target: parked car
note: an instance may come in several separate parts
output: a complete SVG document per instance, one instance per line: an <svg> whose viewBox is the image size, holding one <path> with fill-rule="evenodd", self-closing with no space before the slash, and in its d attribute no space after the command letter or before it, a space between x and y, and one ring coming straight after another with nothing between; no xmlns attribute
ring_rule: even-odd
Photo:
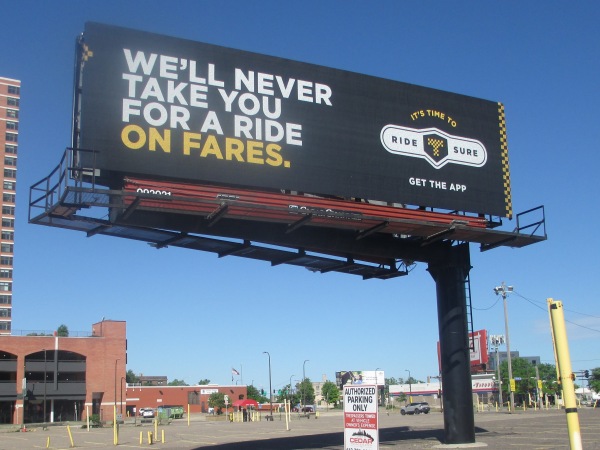
<svg viewBox="0 0 600 450"><path fill-rule="evenodd" d="M430 405L426 402L413 402L408 404L401 408L401 415L410 414L418 414L422 413L427 414L430 412Z"/></svg>
<svg viewBox="0 0 600 450"><path fill-rule="evenodd" d="M153 418L155 415L155 410L152 408L147 407L145 408L140 408L139 415L144 418Z"/></svg>

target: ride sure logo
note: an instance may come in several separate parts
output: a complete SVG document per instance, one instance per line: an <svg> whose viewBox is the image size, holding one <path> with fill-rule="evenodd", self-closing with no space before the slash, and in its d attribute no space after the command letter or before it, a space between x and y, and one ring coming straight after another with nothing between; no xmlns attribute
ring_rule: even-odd
<svg viewBox="0 0 600 450"><path fill-rule="evenodd" d="M451 135L436 128L416 129L395 125L386 125L381 132L381 142L387 151L394 154L426 159L434 168L438 169L449 163L453 163L467 166L482 167L487 162L487 152L485 146L477 140Z"/></svg>

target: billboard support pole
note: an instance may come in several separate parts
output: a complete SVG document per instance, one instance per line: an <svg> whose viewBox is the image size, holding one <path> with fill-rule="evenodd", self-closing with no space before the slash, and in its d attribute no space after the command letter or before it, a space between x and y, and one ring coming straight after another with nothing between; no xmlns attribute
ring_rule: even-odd
<svg viewBox="0 0 600 450"><path fill-rule="evenodd" d="M443 407L444 421L444 444L452 444L475 443L475 430L469 355L466 296L465 285L470 268L469 243L452 246L447 243L439 243L437 257L428 263L428 270L436 283L438 318L442 380L444 385Z"/></svg>

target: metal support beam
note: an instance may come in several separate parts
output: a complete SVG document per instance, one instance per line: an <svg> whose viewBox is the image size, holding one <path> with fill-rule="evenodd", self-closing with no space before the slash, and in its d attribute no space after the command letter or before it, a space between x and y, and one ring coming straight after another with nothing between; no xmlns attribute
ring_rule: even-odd
<svg viewBox="0 0 600 450"><path fill-rule="evenodd" d="M122 214L119 220L127 220L136 209L139 204L141 201L141 197L137 196L132 202L126 209Z"/></svg>
<svg viewBox="0 0 600 450"><path fill-rule="evenodd" d="M456 231L456 227L452 226L451 227L447 229L429 236L423 239L421 246L424 246L432 244L441 240L442 240L446 239Z"/></svg>
<svg viewBox="0 0 600 450"><path fill-rule="evenodd" d="M226 214L228 209L228 205L226 203L222 203L221 205L206 217L206 219L208 222L208 227L212 227L214 225Z"/></svg>
<svg viewBox="0 0 600 450"><path fill-rule="evenodd" d="M428 270L436 283L441 366L443 389L444 444L463 444L475 442L475 430L470 368L470 360L468 340L467 312L465 284L470 268L469 247L467 243L456 246L451 246L445 243L439 243L438 248L440 252L437 258L428 264Z"/></svg>
<svg viewBox="0 0 600 450"><path fill-rule="evenodd" d="M487 251L507 244L513 241L518 237L515 236L511 236L509 237L490 244L481 244L480 249L481 252Z"/></svg>
<svg viewBox="0 0 600 450"><path fill-rule="evenodd" d="M296 221L288 225L288 226L285 232L287 234L292 232L306 223L312 220L313 214L307 214L307 215Z"/></svg>
<svg viewBox="0 0 600 450"><path fill-rule="evenodd" d="M91 237L111 227L113 225L107 225L109 224L105 225L100 225L89 231L86 234L87 237Z"/></svg>
<svg viewBox="0 0 600 450"><path fill-rule="evenodd" d="M332 266L328 268L320 270L320 273L324 274L333 271L353 266L355 264L353 259L352 258L348 258L346 262L342 261L338 264Z"/></svg>
<svg viewBox="0 0 600 450"><path fill-rule="evenodd" d="M271 261L271 266L276 266L281 264L290 263L296 260L305 256L306 256L306 253L304 249L299 249L298 253L296 254L293 253L286 257L278 260Z"/></svg>
<svg viewBox="0 0 600 450"><path fill-rule="evenodd" d="M221 258L227 256L233 256L239 254L248 249L251 247L251 241L245 239L244 243L237 246L233 247L229 250L221 252L218 253L218 257Z"/></svg>
<svg viewBox="0 0 600 450"><path fill-rule="evenodd" d="M155 247L158 249L164 248L168 246L169 245L174 244L187 237L189 235L186 233L181 233L171 238L156 244Z"/></svg>
<svg viewBox="0 0 600 450"><path fill-rule="evenodd" d="M357 234L356 240L359 240L364 238L378 231L383 229L389 225L389 221L385 221L372 227L368 229L362 231Z"/></svg>

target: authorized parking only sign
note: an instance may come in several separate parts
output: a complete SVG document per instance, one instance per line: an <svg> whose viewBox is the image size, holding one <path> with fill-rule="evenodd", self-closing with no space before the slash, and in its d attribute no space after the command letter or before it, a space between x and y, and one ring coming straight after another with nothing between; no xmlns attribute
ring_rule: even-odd
<svg viewBox="0 0 600 450"><path fill-rule="evenodd" d="M378 412L377 385L354 385L344 385L344 450L375 450L379 448Z"/></svg>

